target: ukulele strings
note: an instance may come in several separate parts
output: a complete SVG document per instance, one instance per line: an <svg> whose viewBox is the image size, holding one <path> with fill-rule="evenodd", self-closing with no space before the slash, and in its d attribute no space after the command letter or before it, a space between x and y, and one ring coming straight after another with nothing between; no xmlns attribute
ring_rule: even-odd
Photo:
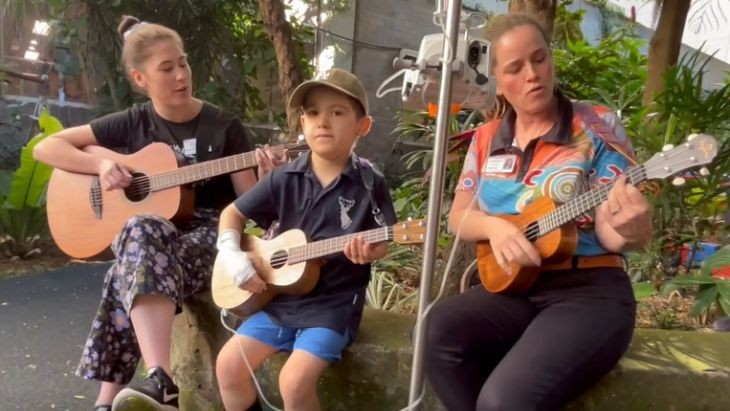
<svg viewBox="0 0 730 411"><path fill-rule="evenodd" d="M318 241L304 245L291 247L282 255L271 258L270 263L273 266L287 264L294 264L311 259L314 255L319 254L320 251L330 253L331 250L338 250L342 247L334 247L340 245L339 242L343 243L359 235L361 235L365 241L371 242L377 240L382 241L382 231L385 229L386 239L392 237L392 227L383 227L367 231L335 238ZM308 251L303 251L307 248L311 249Z"/></svg>
<svg viewBox="0 0 730 411"><path fill-rule="evenodd" d="M590 191L558 207L547 215L542 217L534 224L530 224L528 228L524 233L528 241L535 241L540 235L541 228L539 222L540 219L547 223L555 223L557 226L558 218L563 211L568 209L573 208L577 211L583 207L588 206L593 202L597 200L601 200L608 192L615 182L620 176L618 176L608 184L605 184ZM636 183L635 178L640 176L645 172L643 164L632 168L625 174L631 182Z"/></svg>

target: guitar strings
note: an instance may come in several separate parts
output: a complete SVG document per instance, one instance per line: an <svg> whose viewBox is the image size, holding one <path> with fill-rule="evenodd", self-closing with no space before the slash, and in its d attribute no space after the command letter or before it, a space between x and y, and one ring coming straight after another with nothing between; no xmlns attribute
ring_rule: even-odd
<svg viewBox="0 0 730 411"><path fill-rule="evenodd" d="M154 178L158 180L162 178L168 177L179 171L181 169L176 169L163 172L153 176L152 178L147 175L137 176L132 179L129 190L125 190L128 195L134 197L144 194L149 193L151 185L151 179ZM213 167L209 164L203 166L204 162L187 166L191 172L198 172L205 171ZM272 147L274 153L279 154L284 151L302 144L300 143L292 143L287 145ZM101 200L101 193L97 191L93 191L92 198L95 200ZM253 152L241 153L245 164L246 158L244 157L252 157L254 156ZM289 152L304 152L307 150L294 150ZM213 160L213 161L222 160L222 159Z"/></svg>

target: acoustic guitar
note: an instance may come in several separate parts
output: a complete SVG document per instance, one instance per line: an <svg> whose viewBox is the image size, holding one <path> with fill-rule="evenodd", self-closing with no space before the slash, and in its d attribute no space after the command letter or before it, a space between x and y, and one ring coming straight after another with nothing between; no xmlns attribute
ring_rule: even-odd
<svg viewBox="0 0 730 411"><path fill-rule="evenodd" d="M542 197L527 205L520 215L498 215L519 227L527 238L536 248L542 260L542 264L560 263L572 258L577 245L578 237L577 226L573 220L604 202L613 183L599 186L582 194L559 206L550 197ZM667 178L690 169L710 164L718 152L717 140L707 134L691 135L687 142L669 150L656 154L642 165L638 165L629 169L626 174L632 184L637 184L646 180ZM486 289L494 293L517 294L526 292L536 280L540 272L540 268L512 263L507 272L498 264L488 241L479 241L476 248L478 270L481 282Z"/></svg>
<svg viewBox="0 0 730 411"><path fill-rule="evenodd" d="M372 243L391 241L401 244L417 244L423 242L425 234L425 220L412 220L398 223L394 225L309 243L302 231L297 229L289 230L270 240L263 240L250 235L242 235L241 249L246 252L258 274L267 285L267 291L256 294L240 289L216 258L214 265L211 286L213 299L216 305L234 313L241 317L246 317L258 311L272 299L280 294L302 295L312 290L318 281L322 257L341 252L347 242L356 236L361 235L365 241Z"/></svg>
<svg viewBox="0 0 730 411"><path fill-rule="evenodd" d="M180 167L174 149L163 143L153 143L132 154L123 155L98 146L88 146L83 150L98 157L115 161L128 167L133 177L132 182L128 188L108 191L102 189L98 175L83 174L54 169L49 182L47 194L47 215L51 235L61 250L72 257L84 259L100 256L106 251L127 220L138 213L151 213L180 222L191 218L194 210L194 192L186 184L258 166L253 151ZM303 142L271 147L277 155L286 150L293 156L307 147Z"/></svg>

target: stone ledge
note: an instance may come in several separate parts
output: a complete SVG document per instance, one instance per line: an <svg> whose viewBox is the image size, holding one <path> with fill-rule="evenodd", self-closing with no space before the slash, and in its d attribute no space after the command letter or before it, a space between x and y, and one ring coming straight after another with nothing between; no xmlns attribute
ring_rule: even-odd
<svg viewBox="0 0 730 411"><path fill-rule="evenodd" d="M638 329L628 352L616 368L595 387L568 407L569 411L638 410L730 410L730 397L727 393L730 386L730 334L670 331ZM329 368L320 384L319 392L324 410L373 411L397 411L407 405L411 362L410 332L415 322L414 317L375 310L366 309L361 329L356 342L343 355L343 360ZM176 319L173 341L173 360L175 377L182 389L182 411L222 409L218 398L213 369L215 354L230 334L219 323L218 312L207 297L197 297L185 307L185 312ZM269 359L257 374L267 397L277 405L281 404L277 386L278 372L288 356L281 354ZM431 411L443 409L428 391L420 410Z"/></svg>

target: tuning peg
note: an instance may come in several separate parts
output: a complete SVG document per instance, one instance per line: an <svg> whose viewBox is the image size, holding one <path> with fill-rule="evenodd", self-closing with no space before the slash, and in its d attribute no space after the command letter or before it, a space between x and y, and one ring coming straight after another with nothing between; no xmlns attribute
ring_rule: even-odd
<svg viewBox="0 0 730 411"><path fill-rule="evenodd" d="M698 134L694 133L693 133L689 135L688 134L687 141L691 141L697 137L698 137Z"/></svg>
<svg viewBox="0 0 730 411"><path fill-rule="evenodd" d="M705 176L705 177L710 175L710 172L708 168L706 167L702 167L699 171L700 175Z"/></svg>
<svg viewBox="0 0 730 411"><path fill-rule="evenodd" d="M667 144L663 146L662 151L665 152L670 150L675 147L674 146L673 144Z"/></svg>
<svg viewBox="0 0 730 411"><path fill-rule="evenodd" d="M673 179L672 182L673 185L678 187L683 185L687 182L686 181L683 177L677 177Z"/></svg>

